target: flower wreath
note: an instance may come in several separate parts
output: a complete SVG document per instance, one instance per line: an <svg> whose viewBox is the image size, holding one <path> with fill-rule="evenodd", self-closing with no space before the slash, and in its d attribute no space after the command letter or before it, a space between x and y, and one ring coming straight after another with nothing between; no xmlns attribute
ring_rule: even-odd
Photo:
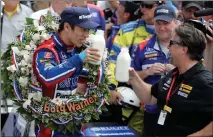
<svg viewBox="0 0 213 137"><path fill-rule="evenodd" d="M1 56L2 62L2 88L9 98L11 98L18 107L18 112L29 122L35 120L37 124L43 124L47 127L53 130L63 131L64 134L68 131L72 133L75 131L77 126L90 121L92 119L99 119L99 116L102 112L107 110L104 104L109 97L108 80L106 72L107 66L107 60L102 61L101 65L96 65L88 64L89 68L88 73L87 89L84 95L80 94L75 94L70 97L67 101L63 101L58 99L51 99L47 97L42 97L40 88L35 87L40 84L38 83L34 85L30 84L35 82L35 78L32 71L32 60L33 54L38 45L47 40L51 37L52 32L57 31L58 27L58 22L56 18L52 16L49 11L46 16L42 16L41 20L39 21L28 18L26 19L27 23L26 24L24 30L18 39L8 45L8 50Z"/></svg>

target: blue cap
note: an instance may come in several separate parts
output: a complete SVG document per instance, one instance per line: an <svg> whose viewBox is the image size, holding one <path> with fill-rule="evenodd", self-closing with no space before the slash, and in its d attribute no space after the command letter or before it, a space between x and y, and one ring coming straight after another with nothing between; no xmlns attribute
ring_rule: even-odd
<svg viewBox="0 0 213 137"><path fill-rule="evenodd" d="M95 29L100 26L100 25L92 21L91 16L92 18L92 16L87 8L79 7L69 7L71 8L66 8L61 14L61 21L63 22L67 22L72 24L73 25L78 26L82 28L89 29Z"/></svg>
<svg viewBox="0 0 213 137"><path fill-rule="evenodd" d="M170 22L177 17L176 16L174 9L170 6L166 5L160 5L162 6L158 6L155 10L154 15L154 19L157 20L163 20L169 22Z"/></svg>

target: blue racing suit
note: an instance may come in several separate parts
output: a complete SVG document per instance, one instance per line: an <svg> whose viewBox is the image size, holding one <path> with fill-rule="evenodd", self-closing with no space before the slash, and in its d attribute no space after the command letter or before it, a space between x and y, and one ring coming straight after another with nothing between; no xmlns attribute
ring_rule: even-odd
<svg viewBox="0 0 213 137"><path fill-rule="evenodd" d="M83 66L83 62L79 55L78 54L77 50L78 49L73 46L67 46L59 37L58 33L54 33L52 37L48 40L41 44L34 53L33 60L33 71L38 80L42 86L42 95L48 97L52 99L54 98L58 98L64 100L68 99L71 95L73 91L77 88L78 77L82 71ZM52 131L48 128L45 128L44 125L37 125L36 129L35 130L36 136L41 137L46 137L55 136L53 137L62 136L77 136L79 137L83 135L81 131L79 126L79 130L80 131L75 134L74 135L69 132L68 131L66 135L60 132L56 131ZM68 48L71 47L70 49Z"/></svg>

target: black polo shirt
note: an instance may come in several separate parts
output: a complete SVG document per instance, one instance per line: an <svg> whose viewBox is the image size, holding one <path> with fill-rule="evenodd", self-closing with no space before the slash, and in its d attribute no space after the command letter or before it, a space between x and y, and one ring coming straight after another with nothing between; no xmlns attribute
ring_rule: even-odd
<svg viewBox="0 0 213 137"><path fill-rule="evenodd" d="M156 136L186 136L202 129L206 126L212 121L213 107L213 80L212 73L205 69L203 65L199 62L183 74L179 74L178 69L176 68L157 83L153 85L151 91L152 95L158 99L157 105L160 110L163 110L163 108L166 103L166 97L172 82L173 77L177 77L172 87L171 94L174 93L168 101L168 107L172 108L172 112L167 114L164 125L157 124L157 129Z"/></svg>

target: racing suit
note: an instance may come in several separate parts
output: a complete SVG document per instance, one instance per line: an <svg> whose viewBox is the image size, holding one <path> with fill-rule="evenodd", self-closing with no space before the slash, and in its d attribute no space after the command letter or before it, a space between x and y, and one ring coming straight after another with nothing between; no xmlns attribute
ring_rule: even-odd
<svg viewBox="0 0 213 137"><path fill-rule="evenodd" d="M112 26L112 30L111 34L107 40L106 44L106 48L107 48L109 53L110 53L114 40L116 36L117 35L120 28L120 25L114 25Z"/></svg>
<svg viewBox="0 0 213 137"><path fill-rule="evenodd" d="M52 37L48 40L41 44L34 53L33 60L33 71L41 85L42 85L42 95L46 97L50 97L51 99L56 98L58 98L64 100L68 99L76 88L77 88L78 77L81 72L82 72L83 62L79 55L78 54L77 50L78 49L73 46L69 50L69 46L66 45L60 38L58 34L59 33L54 33ZM61 132L56 131L52 131L48 128L46 128L41 123L41 125L37 125L35 131L36 136L40 137L57 136L78 136L78 137L83 135L81 132L80 127L78 127L80 132L76 132L74 135L69 132L66 133L66 135Z"/></svg>
<svg viewBox="0 0 213 137"><path fill-rule="evenodd" d="M111 76L110 79L110 87L109 85L110 90L115 90L118 85L118 83L115 79L114 71L115 71L117 57L119 54L121 50L121 48L129 48L129 52L131 57L134 57L132 55L137 48L138 44L142 41L150 38L154 32L154 29L148 28L144 20L135 20L137 21L132 21L127 23L120 26L120 29L113 41L113 43L111 49L109 53L109 75ZM141 111L136 112L133 116L128 123L130 127L131 127L137 131L140 135L142 133L143 125L143 111L141 107ZM122 108L122 115L126 117L130 117L131 112L132 114L132 109Z"/></svg>
<svg viewBox="0 0 213 137"><path fill-rule="evenodd" d="M141 71L150 68L154 63L158 63L167 64L169 63L170 54L165 55L157 40L157 37L155 33L150 39L142 42L140 44L137 48L138 49L134 52L134 56L131 65L136 71ZM155 123L156 125L159 114L159 110L157 109L157 105L145 105L144 120L144 135L147 136L154 136L155 127ZM152 85L159 81L161 77L161 75L154 75L152 76L148 76L144 81Z"/></svg>

